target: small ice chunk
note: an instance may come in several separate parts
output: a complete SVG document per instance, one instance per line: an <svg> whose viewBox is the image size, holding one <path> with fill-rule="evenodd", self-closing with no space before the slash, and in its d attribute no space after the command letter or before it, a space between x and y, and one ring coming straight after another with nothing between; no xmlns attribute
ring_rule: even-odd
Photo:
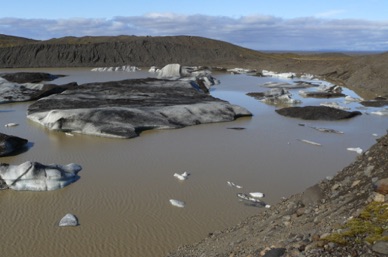
<svg viewBox="0 0 388 257"><path fill-rule="evenodd" d="M20 125L16 123L9 123L4 126L6 127L14 127Z"/></svg>
<svg viewBox="0 0 388 257"><path fill-rule="evenodd" d="M227 182L227 183L229 186L239 188L239 189L243 187L235 184L235 183L228 181Z"/></svg>
<svg viewBox="0 0 388 257"><path fill-rule="evenodd" d="M265 196L264 193L258 192L250 192L249 195L255 198L263 198Z"/></svg>
<svg viewBox="0 0 388 257"><path fill-rule="evenodd" d="M180 180L183 180L181 181L188 179L188 177L190 174L186 172L185 172L181 174L176 173L175 172L173 176Z"/></svg>
<svg viewBox="0 0 388 257"><path fill-rule="evenodd" d="M172 205L177 207L181 208L185 207L185 202L179 200L173 199L171 199L169 200Z"/></svg>
<svg viewBox="0 0 388 257"><path fill-rule="evenodd" d="M322 145L319 143L308 140L302 139L298 139L299 141L313 145L320 146Z"/></svg>
<svg viewBox="0 0 388 257"><path fill-rule="evenodd" d="M354 151L358 153L358 154L362 154L363 150L359 147L355 147L357 148L347 148L348 151Z"/></svg>
<svg viewBox="0 0 388 257"><path fill-rule="evenodd" d="M59 226L63 227L64 226L78 226L79 224L78 225L78 220L76 216L70 213L66 214L61 220L60 219Z"/></svg>

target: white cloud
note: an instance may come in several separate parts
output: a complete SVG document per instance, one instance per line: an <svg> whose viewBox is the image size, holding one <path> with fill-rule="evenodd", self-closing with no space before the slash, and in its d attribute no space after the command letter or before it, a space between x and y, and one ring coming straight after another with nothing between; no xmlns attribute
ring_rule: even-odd
<svg viewBox="0 0 388 257"><path fill-rule="evenodd" d="M28 19L6 18L0 19L0 33L38 39L47 39L55 37L73 36L128 35L149 35L153 36L184 35L202 36L225 41L246 47L261 50L320 50L327 49L350 50L380 50L387 51L385 42L388 42L388 21L382 22L359 20L341 20L311 17L292 19L284 19L272 16L253 15L235 18L219 16L197 15L180 15L172 13L151 13L141 16L115 17L111 19L92 19L82 18L51 20L43 19Z"/></svg>

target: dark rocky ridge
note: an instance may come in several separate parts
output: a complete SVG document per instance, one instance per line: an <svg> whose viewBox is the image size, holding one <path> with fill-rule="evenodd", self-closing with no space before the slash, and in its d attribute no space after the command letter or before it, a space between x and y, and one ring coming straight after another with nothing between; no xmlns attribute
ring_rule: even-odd
<svg viewBox="0 0 388 257"><path fill-rule="evenodd" d="M31 67L88 67L109 66L132 65L140 67L144 67L156 65L163 66L169 63L180 63L186 65L207 65L231 63L238 63L248 59L259 58L262 54L258 52L237 46L224 42L198 37L181 36L177 37L147 37L124 36L120 37L106 37L66 38L44 41L33 43L0 48L0 67L6 68Z"/></svg>

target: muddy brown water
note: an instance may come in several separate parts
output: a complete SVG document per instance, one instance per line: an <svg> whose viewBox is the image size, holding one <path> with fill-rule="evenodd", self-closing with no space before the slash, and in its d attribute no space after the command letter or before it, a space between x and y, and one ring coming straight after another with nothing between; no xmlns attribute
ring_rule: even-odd
<svg viewBox="0 0 388 257"><path fill-rule="evenodd" d="M0 104L0 132L27 138L30 142L30 148L25 152L14 156L0 158L1 163L19 164L28 160L49 163L65 164L75 162L83 167L78 181L63 189L47 192L25 192L6 190L0 192L0 247L2 256L54 256L58 257L77 256L163 256L183 244L193 243L202 239L212 232L232 226L261 210L238 201L236 194L258 191L266 193L265 202L272 205L280 201L281 197L299 192L318 181L336 173L355 159L358 153L345 150L349 147L360 147L365 150L372 145L377 137L385 134L388 127L388 117L365 114L350 120L334 122L324 121L304 121L280 116L274 112L276 107L267 105L245 95L246 92L266 90L257 85L278 79L254 77L243 75L215 74L221 83L212 89L211 94L247 108L255 115L250 118L242 118L232 122L202 125L173 130L147 131L137 138L127 140L78 135L70 137L60 132L50 131L26 119L26 113L29 103ZM91 72L87 69L41 69L52 73L69 74L53 82L58 84L74 81L81 83L151 76L148 72L125 73ZM73 213L79 218L80 226L70 228L58 227L58 222L67 213ZM320 127L325 127L345 131L342 135L319 132L299 123ZM168 199L177 199L186 202L185 208L178 208L171 205ZM190 172L191 176L185 181L178 181L172 174ZM321 143L320 147L297 141L305 139ZM240 189L228 187L227 180L244 187ZM322 100L302 99L305 104L315 104ZM7 128L3 126L11 122L20 123L17 127ZM370 113L374 108L367 108L362 113ZM246 129L233 131L232 127L241 127ZM1 70L7 72L16 70Z"/></svg>

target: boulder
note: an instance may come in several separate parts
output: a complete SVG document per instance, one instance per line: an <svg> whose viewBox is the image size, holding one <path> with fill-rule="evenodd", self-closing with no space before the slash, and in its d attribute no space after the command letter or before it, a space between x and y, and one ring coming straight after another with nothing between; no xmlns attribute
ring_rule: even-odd
<svg viewBox="0 0 388 257"><path fill-rule="evenodd" d="M26 139L15 136L0 133L0 157L2 156L6 156L21 150L28 142L28 140Z"/></svg>
<svg viewBox="0 0 388 257"><path fill-rule="evenodd" d="M65 165L52 164L46 165L36 162L28 161L19 165L13 165L2 163L0 165L0 180L4 181L8 188L15 190L42 191L48 191L62 188L74 182L79 179L78 172L82 169L80 165L72 163Z"/></svg>
<svg viewBox="0 0 388 257"><path fill-rule="evenodd" d="M21 102L34 100L53 94L61 93L67 89L77 86L77 83L71 83L59 86L54 84L32 83L29 82L20 84L16 82L11 82L4 79L0 78L0 104L2 103Z"/></svg>
<svg viewBox="0 0 388 257"><path fill-rule="evenodd" d="M385 179L381 179L377 181L374 185L375 192L379 193L383 195L387 195L388 193L388 178L383 178Z"/></svg>
<svg viewBox="0 0 388 257"><path fill-rule="evenodd" d="M109 137L130 138L138 136L142 131L152 129L170 129L206 123L232 121L239 117L252 115L248 110L213 97L193 88L191 81L173 80L162 80L154 78L140 79L85 84L75 88L67 90L60 94L54 95L41 99L28 107L28 118L50 129L68 132L72 132Z"/></svg>
<svg viewBox="0 0 388 257"><path fill-rule="evenodd" d="M334 108L323 106L307 106L303 107L288 107L280 109L274 110L279 114L285 116L296 118L299 118L307 120L339 120L352 118L356 116L361 115L361 112L357 111L346 111Z"/></svg>

